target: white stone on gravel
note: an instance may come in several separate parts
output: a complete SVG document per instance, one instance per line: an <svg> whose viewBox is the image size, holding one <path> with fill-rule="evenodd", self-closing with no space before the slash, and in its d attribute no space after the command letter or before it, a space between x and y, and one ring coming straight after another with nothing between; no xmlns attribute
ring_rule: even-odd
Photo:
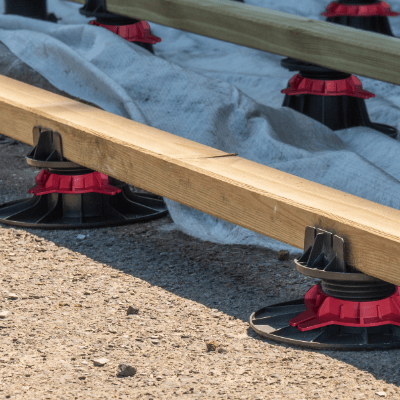
<svg viewBox="0 0 400 400"><path fill-rule="evenodd" d="M9 313L9 311L0 311L0 318L2 318L2 319L6 317Z"/></svg>
<svg viewBox="0 0 400 400"><path fill-rule="evenodd" d="M77 237L77 239L82 240L86 238L86 236L82 234L78 234Z"/></svg>
<svg viewBox="0 0 400 400"><path fill-rule="evenodd" d="M93 359L94 366L103 366L110 361L106 358L99 358L97 359Z"/></svg>

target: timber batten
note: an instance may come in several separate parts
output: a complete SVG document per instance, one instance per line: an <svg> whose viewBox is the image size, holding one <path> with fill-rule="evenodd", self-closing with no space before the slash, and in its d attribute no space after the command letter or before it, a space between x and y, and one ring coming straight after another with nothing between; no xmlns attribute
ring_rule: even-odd
<svg viewBox="0 0 400 400"><path fill-rule="evenodd" d="M107 9L115 13L148 21L257 49L298 59L340 71L368 77L391 83L400 84L400 41L396 38L323 21L317 20L227 0L107 0ZM71 0L77 3L85 4L85 0Z"/></svg>
<svg viewBox="0 0 400 400"><path fill-rule="evenodd" d="M339 235L345 237L350 250L349 262L363 272L395 284L400 284L400 267L394 255L400 254L400 211L288 174L133 121L3 76L0 79L0 133L29 144L33 145L32 128L38 125L60 132L62 138L65 157L76 163L233 223L299 248L303 248L305 226L310 225L333 231Z"/></svg>

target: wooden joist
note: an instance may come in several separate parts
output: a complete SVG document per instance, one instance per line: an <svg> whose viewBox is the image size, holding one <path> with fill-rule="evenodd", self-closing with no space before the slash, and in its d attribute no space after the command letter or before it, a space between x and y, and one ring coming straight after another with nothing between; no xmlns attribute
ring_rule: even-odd
<svg viewBox="0 0 400 400"><path fill-rule="evenodd" d="M124 118L0 75L0 133L32 145L32 128L38 125L58 131L62 135L64 155L72 161L144 189L299 248L303 248L305 228L310 225L333 231L345 238L350 252L348 261L363 272L393 283L400 285L400 211L338 191L197 143Z"/></svg>
<svg viewBox="0 0 400 400"><path fill-rule="evenodd" d="M118 14L129 16L214 38L298 59L331 68L336 70L368 77L391 83L400 84L400 39L330 23L227 0L107 0L107 9ZM78 3L84 4L84 0L71 0Z"/></svg>

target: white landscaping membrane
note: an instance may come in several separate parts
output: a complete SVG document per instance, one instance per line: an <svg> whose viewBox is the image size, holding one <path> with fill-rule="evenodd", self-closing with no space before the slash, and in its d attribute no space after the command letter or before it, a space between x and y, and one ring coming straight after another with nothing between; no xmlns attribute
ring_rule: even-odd
<svg viewBox="0 0 400 400"><path fill-rule="evenodd" d="M284 97L281 91L296 72L290 72L280 66L280 61L284 57L212 39L151 23L152 33L162 38L162 42L154 45L156 56L102 28L88 25L89 20L79 14L81 5L60 0L48 0L48 10L63 19L57 24L8 15L0 15L0 40L19 58L42 75L56 87L72 95L94 103L108 111L157 128L292 174L400 210L400 143L370 128L359 127L334 132L322 124L287 107L281 107ZM168 208L177 227L189 234L204 240L228 244L252 244L277 250L287 249L298 254L300 250L166 199ZM365 101L371 121L391 125L400 130L400 86L363 77L359 77L365 90L372 92L377 96ZM263 0L246 0L250 4L324 21L319 14L325 10L330 1L293 0L267 1ZM400 36L400 17L388 17L394 36ZM400 1L390 3L392 11L400 11Z"/></svg>

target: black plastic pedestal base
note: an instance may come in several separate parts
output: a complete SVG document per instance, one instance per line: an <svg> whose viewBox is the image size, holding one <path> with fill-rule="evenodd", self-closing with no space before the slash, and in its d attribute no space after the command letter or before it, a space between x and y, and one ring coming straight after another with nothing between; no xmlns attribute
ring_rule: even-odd
<svg viewBox="0 0 400 400"><path fill-rule="evenodd" d="M290 345L316 349L337 350L373 350L393 348L400 348L400 327L393 325L386 325L366 328L362 327L350 327L333 325L302 332L296 327L289 326L289 320L306 310L303 299L296 300L267 306L252 314L250 318L250 325L255 332L262 336L274 341Z"/></svg>
<svg viewBox="0 0 400 400"><path fill-rule="evenodd" d="M397 128L387 125L370 121L364 98L345 95L334 95L328 96L312 94L303 94L287 95L286 93L282 106L291 108L322 123L334 131L355 127L362 126L368 127L376 130L392 138L397 139L398 133ZM281 60L281 66L291 71L299 71L299 75L307 79L326 80L339 80L349 78L351 75L295 59L289 57Z"/></svg>
<svg viewBox="0 0 400 400"><path fill-rule="evenodd" d="M339 130L346 129L354 127L363 126L376 130L392 138L396 139L398 134L397 129L388 125L370 121L364 99L348 96L320 96L308 94L290 96L286 95L282 106L291 108L322 123L334 131Z"/></svg>
<svg viewBox="0 0 400 400"><path fill-rule="evenodd" d="M0 223L30 228L43 229L83 229L122 225L156 219L167 215L167 209L161 197L148 193L133 193L126 184L113 180L112 185L120 188L121 192L115 195L109 195L96 193L74 194L62 194L56 193L34 196L29 199L18 200L0 205Z"/></svg>
<svg viewBox="0 0 400 400"><path fill-rule="evenodd" d="M51 22L57 22L57 18L53 13L47 14L47 0L5 0L5 14L9 14L18 15L31 18L43 20Z"/></svg>

